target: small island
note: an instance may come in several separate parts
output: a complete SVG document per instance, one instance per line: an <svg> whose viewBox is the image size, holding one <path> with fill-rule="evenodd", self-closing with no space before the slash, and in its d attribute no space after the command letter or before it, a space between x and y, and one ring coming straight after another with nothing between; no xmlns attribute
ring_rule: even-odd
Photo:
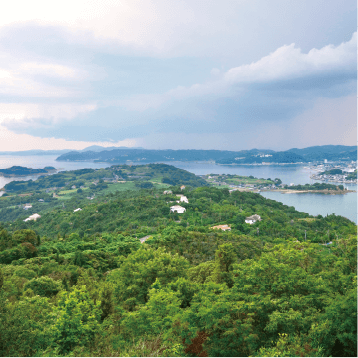
<svg viewBox="0 0 358 358"><path fill-rule="evenodd" d="M351 192L355 192L354 190L350 190L346 189L343 185L336 185L324 183L313 183L315 184L295 185L291 185L289 186L285 185L283 189L280 190L281 193L289 194L292 193L311 193L332 194L332 195L339 194L345 194Z"/></svg>
<svg viewBox="0 0 358 358"><path fill-rule="evenodd" d="M7 177L15 177L32 175L43 174L48 174L56 172L56 168L49 166L45 167L42 169L35 169L19 166L13 166L13 167L6 169L0 169L0 176Z"/></svg>

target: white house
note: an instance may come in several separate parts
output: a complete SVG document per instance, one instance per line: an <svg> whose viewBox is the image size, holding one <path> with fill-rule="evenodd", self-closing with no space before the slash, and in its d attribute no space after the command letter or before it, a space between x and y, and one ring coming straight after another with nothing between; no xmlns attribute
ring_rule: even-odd
<svg viewBox="0 0 358 358"><path fill-rule="evenodd" d="M168 194L172 194L172 191L170 190L166 190L162 193L166 195Z"/></svg>
<svg viewBox="0 0 358 358"><path fill-rule="evenodd" d="M25 204L23 208L23 209L27 210L33 207L32 206L31 204Z"/></svg>
<svg viewBox="0 0 358 358"><path fill-rule="evenodd" d="M38 219L42 217L38 214L36 213L32 215L27 218L28 219L22 220L25 222L32 220L36 221Z"/></svg>
<svg viewBox="0 0 358 358"><path fill-rule="evenodd" d="M219 225L211 227L211 229L219 229L223 231L231 231L231 227L229 225L225 224L226 225Z"/></svg>
<svg viewBox="0 0 358 358"><path fill-rule="evenodd" d="M77 212L83 210L80 208L78 208L73 211L73 212Z"/></svg>
<svg viewBox="0 0 358 358"><path fill-rule="evenodd" d="M182 190L186 189L185 188L185 185L183 185L179 188Z"/></svg>
<svg viewBox="0 0 358 358"><path fill-rule="evenodd" d="M172 212L176 212L180 214L185 212L186 210L185 208L178 205L175 205L171 207L170 210Z"/></svg>
<svg viewBox="0 0 358 358"><path fill-rule="evenodd" d="M250 225L255 223L256 221L260 221L262 220L260 216L256 214L253 215L248 217L246 217L245 222L246 223L250 224Z"/></svg>
<svg viewBox="0 0 358 358"><path fill-rule="evenodd" d="M186 196L179 194L175 196L181 197L179 198L181 199L177 202L182 202L189 203L189 202Z"/></svg>

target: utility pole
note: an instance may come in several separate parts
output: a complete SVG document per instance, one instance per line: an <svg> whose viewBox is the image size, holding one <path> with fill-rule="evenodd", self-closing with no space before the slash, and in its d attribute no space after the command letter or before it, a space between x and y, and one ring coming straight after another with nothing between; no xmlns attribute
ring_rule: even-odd
<svg viewBox="0 0 358 358"><path fill-rule="evenodd" d="M306 229L305 231L305 242L306 240Z"/></svg>

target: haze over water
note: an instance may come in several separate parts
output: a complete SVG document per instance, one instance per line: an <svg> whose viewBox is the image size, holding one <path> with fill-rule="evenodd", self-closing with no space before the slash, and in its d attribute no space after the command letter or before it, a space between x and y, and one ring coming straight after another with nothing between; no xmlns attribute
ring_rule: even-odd
<svg viewBox="0 0 358 358"><path fill-rule="evenodd" d="M166 164L173 165L178 168L186 170L197 175L211 174L235 174L245 176L253 176L259 178L271 179L280 178L284 184L303 184L316 182L310 178L311 171L302 165L260 165L256 166L252 165L239 166L221 165L205 162L167 162ZM324 216L333 213L344 216L357 223L357 197L356 193L350 193L343 195L303 194L284 194L273 192L263 192L262 195L267 198L282 202L286 205L293 206L299 211L305 212L314 215L320 214ZM112 165L108 163L78 162L60 162L54 161L58 156L47 156L0 156L0 169L8 168L12 166L24 166L32 168L42 168L46 166L52 166L59 170L73 170L85 168L93 168L95 169L104 168ZM25 177L20 177L8 178L0 177L0 188L14 180L34 180L39 176L29 176ZM350 190L356 190L357 186L352 184L345 185Z"/></svg>

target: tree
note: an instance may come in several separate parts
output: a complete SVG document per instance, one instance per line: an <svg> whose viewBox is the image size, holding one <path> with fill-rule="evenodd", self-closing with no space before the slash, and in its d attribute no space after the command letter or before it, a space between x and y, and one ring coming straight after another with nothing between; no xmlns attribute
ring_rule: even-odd
<svg viewBox="0 0 358 358"><path fill-rule="evenodd" d="M26 283L24 287L24 290L30 289L37 295L49 297L56 295L61 289L61 282L53 280L52 278L45 276L43 276L39 278L35 278Z"/></svg>
<svg viewBox="0 0 358 358"><path fill-rule="evenodd" d="M156 250L146 248L142 248L137 251L132 253L125 258L118 269L112 271L107 279L115 284L115 289L114 294L117 301L127 309L132 311L137 304L144 304L148 299L148 292L150 287L158 278L161 284L165 285L172 281L176 281L178 277L185 277L189 264L184 258L177 255L167 254L163 248Z"/></svg>
<svg viewBox="0 0 358 358"><path fill-rule="evenodd" d="M226 243L228 244L223 244L219 246L215 254L215 265L214 274L213 274L215 282L220 283L226 283L230 289L233 285L233 274L232 276L233 265L237 259L234 249L233 245L230 243Z"/></svg>
<svg viewBox="0 0 358 358"><path fill-rule="evenodd" d="M35 231L28 229L23 229L21 230L15 231L12 237L12 238L16 245L19 244L26 242L30 243L33 245L37 245L38 240L37 235L35 232Z"/></svg>
<svg viewBox="0 0 358 358"><path fill-rule="evenodd" d="M101 301L98 301L95 305L91 298L90 298L85 286L76 288L71 292L62 291L59 295L58 307L55 309L56 320L52 328L52 335L54 344L59 350L60 354L67 354L77 346L83 346L90 345L94 335L98 332L100 327L99 322L101 313L100 308Z"/></svg>
<svg viewBox="0 0 358 358"><path fill-rule="evenodd" d="M40 356L43 351L48 347L50 340L49 328L53 323L52 306L47 298L36 296L28 298L24 296L20 302L11 302L5 300L5 296L0 290L0 327L2 328L0 334L0 356Z"/></svg>

